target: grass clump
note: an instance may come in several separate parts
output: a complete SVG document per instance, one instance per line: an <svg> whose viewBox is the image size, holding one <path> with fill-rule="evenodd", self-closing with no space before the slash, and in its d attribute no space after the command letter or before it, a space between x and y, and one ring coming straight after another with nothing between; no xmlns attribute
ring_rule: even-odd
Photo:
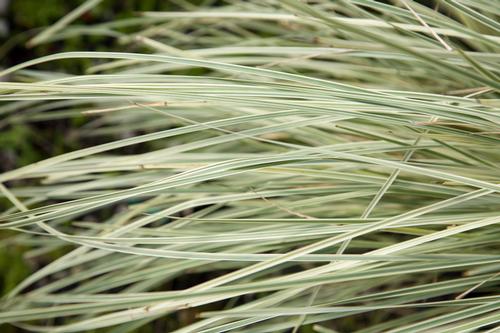
<svg viewBox="0 0 500 333"><path fill-rule="evenodd" d="M101 34L115 39L109 51L87 51L52 54L5 69L0 75L10 80L2 83L1 125L51 123L83 116L87 117L71 129L72 139L82 143L82 148L1 173L1 195L13 205L0 216L0 227L14 233L3 242L30 249L23 256L37 268L2 298L0 321L32 331L69 332L88 331L125 332L153 330L183 332L492 332L500 319L498 290L500 261L498 236L500 219L498 63L500 7L489 1L445 0L427 6L409 0L386 3L371 0L311 1L288 0L190 4L178 1L182 12L142 12L139 16L91 25L78 25L77 16L100 1L89 1L30 41L30 45L50 43L84 34ZM83 73L43 71L44 64L85 58L94 64Z"/></svg>

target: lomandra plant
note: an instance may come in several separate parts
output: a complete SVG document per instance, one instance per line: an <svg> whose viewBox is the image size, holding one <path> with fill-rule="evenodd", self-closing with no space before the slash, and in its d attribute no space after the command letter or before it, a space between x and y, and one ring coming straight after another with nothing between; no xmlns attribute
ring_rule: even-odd
<svg viewBox="0 0 500 333"><path fill-rule="evenodd" d="M247 332L393 332L496 332L500 316L500 194L500 109L499 96L500 2L488 0L439 0L424 5L412 0L256 1L194 4L174 1L184 9L176 12L142 12L136 17L82 26L74 19L100 2L90 0L28 42L33 46L88 34L116 39L114 52L85 51L53 54L5 69L0 75L10 81L0 83L2 124L52 122L84 116L86 121L70 131L84 147L0 174L1 192L13 205L0 216L1 227L15 234L2 242L7 246L23 245L26 261L43 263L1 300L0 322L38 332ZM88 59L85 73L48 72L36 68L49 62L53 66L72 59Z"/></svg>

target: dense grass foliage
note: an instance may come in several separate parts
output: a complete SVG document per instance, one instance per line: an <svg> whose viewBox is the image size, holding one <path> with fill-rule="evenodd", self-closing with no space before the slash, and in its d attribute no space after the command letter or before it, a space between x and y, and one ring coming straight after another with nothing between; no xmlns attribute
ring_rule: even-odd
<svg viewBox="0 0 500 333"><path fill-rule="evenodd" d="M68 134L83 148L0 173L0 194L12 206L0 215L0 227L11 235L1 243L20 252L33 269L30 275L3 296L0 323L40 332L243 332L247 333L282 332L493 332L500 319L500 241L500 108L499 96L500 2L487 0L443 0L424 5L416 1L330 0L230 1L222 4L175 1L182 12L141 12L138 16L92 25L79 25L77 18L101 1L89 0L32 39L29 46L44 45L88 34L111 37L119 47L109 52L87 51L51 54L1 71L0 131L14 124L50 124L77 118ZM39 66L68 62L84 58L92 64L84 73L44 71Z"/></svg>

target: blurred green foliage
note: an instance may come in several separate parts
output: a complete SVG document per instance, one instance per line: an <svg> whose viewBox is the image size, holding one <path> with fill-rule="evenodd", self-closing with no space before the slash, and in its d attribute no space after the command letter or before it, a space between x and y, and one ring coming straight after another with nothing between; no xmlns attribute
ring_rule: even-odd
<svg viewBox="0 0 500 333"><path fill-rule="evenodd" d="M24 124L17 124L5 130L2 130L2 134L0 137L0 147L2 147L2 153L6 155L7 161L3 161L8 165L3 165L1 169L10 169L11 165L14 161L16 165L26 165L34 162L38 160L42 157L40 151L34 147L34 142L36 141L37 133L31 130L30 127ZM10 163L8 155L15 157L15 160Z"/></svg>
<svg viewBox="0 0 500 333"><path fill-rule="evenodd" d="M102 51L108 51L118 45L115 39L92 35L82 35L60 41L39 45L33 48L27 48L24 43L31 37L35 35L45 27L49 26L81 4L82 0L17 0L11 2L7 16L9 23L11 37L23 35L7 55L6 63L10 65L49 54L60 52L89 50ZM169 1L147 0L132 0L128 1L104 1L94 8L77 19L74 23L84 25L110 21L126 17L135 17L139 11L167 10L180 9ZM80 72L91 63L86 59L74 59L50 64L42 64L37 68L51 70L66 70L72 72Z"/></svg>
<svg viewBox="0 0 500 333"><path fill-rule="evenodd" d="M6 294L11 290L23 279L29 275L30 271L29 267L25 262L22 256L23 251L8 245L0 246L0 280L1 282L0 287L2 291L2 294Z"/></svg>

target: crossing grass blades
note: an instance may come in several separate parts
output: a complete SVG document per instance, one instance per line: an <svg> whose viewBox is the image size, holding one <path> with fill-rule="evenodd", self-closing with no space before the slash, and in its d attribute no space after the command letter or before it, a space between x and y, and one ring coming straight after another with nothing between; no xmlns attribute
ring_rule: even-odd
<svg viewBox="0 0 500 333"><path fill-rule="evenodd" d="M36 332L151 332L154 328L175 333L242 332L361 332L494 332L500 320L500 172L500 102L499 98L500 2L485 0L440 0L426 6L412 0L254 1L192 4L178 0L179 12L142 12L136 17L89 25L78 25L78 17L101 1L88 1L32 39L30 46L53 43L92 33L114 39L108 52L86 51L53 54L2 70L0 124L46 124L84 116L86 121L70 130L83 147L0 174L1 196L12 204L0 217L0 227L12 233L3 245L23 250L26 262L44 262L1 300L0 323ZM77 59L89 59L86 72L72 73L40 69Z"/></svg>

